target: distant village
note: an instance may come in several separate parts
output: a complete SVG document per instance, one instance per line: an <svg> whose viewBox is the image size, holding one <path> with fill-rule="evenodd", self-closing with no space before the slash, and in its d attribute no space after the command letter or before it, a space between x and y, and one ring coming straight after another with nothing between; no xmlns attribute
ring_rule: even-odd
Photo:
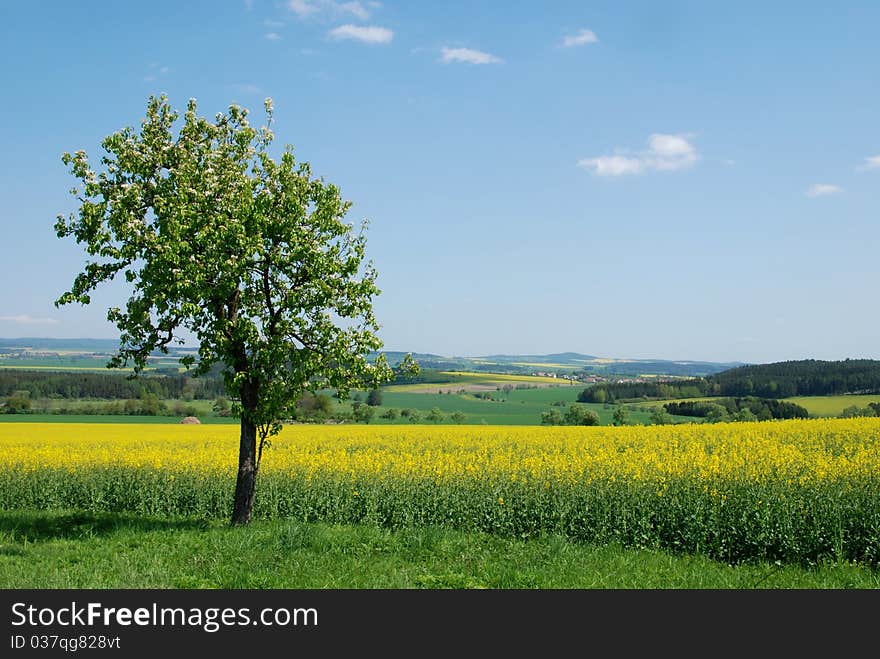
<svg viewBox="0 0 880 659"><path fill-rule="evenodd" d="M532 376L551 378L589 384L608 383L641 383L650 381L654 382L669 379L681 379L674 376L604 376L586 372L564 373L541 371L533 371L528 374Z"/></svg>

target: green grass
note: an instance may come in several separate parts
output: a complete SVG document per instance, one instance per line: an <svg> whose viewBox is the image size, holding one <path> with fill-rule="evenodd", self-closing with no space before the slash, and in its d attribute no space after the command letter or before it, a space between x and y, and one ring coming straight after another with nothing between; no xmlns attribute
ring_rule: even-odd
<svg viewBox="0 0 880 659"><path fill-rule="evenodd" d="M374 588L607 589L811 589L880 589L880 572L846 563L827 563L811 568L760 563L731 566L702 557L574 543L556 535L520 540L425 527L392 531L366 525L352 526L305 523L288 520L256 521L246 528L231 528L223 522L189 518L144 517L120 514L90 514L74 511L16 511L0 511L0 588L217 588L370 589Z"/></svg>
<svg viewBox="0 0 880 659"><path fill-rule="evenodd" d="M511 398L503 402L479 399L470 394L447 394L405 393L385 392L383 396L383 408L391 407L399 409L409 408L419 410L422 414L423 423L425 414L433 407L438 407L447 417L457 410L465 415L465 424L480 424L484 422L491 425L536 425L540 423L541 412L549 409L549 403L531 400L527 400L523 397L517 399L511 394ZM576 392L557 389L555 393L555 400L576 399ZM489 392L499 397L501 392ZM381 416L382 411L377 411L377 416Z"/></svg>
<svg viewBox="0 0 880 659"><path fill-rule="evenodd" d="M422 414L422 422L427 411L436 406L447 416L443 423L452 423L448 416L455 411L465 414L465 424L514 425L540 425L541 413L555 409L564 414L565 407L553 407L554 402L574 403L583 388L564 386L529 389L515 389L509 392L491 391L490 395L503 400L487 400L476 398L473 394L405 393L390 391L383 392L381 407L377 408L376 421L380 420L382 414L389 406L397 409L410 408L419 410ZM628 424L648 424L650 419L650 409L655 405L650 403L625 405L628 412ZM610 425L616 406L599 404L582 404L598 414L602 425ZM674 416L673 420L681 422L696 422L693 417ZM406 423L406 419L399 419L396 423Z"/></svg>

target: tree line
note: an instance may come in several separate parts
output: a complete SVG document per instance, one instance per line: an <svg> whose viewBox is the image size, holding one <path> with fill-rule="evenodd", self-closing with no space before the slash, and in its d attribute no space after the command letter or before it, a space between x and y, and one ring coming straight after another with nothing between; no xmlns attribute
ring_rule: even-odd
<svg viewBox="0 0 880 659"><path fill-rule="evenodd" d="M718 395L743 396L752 395L769 398L784 398L793 396L856 394L871 394L880 392L880 360L858 359L847 359L839 361L802 360L738 367L708 377L707 381L719 391Z"/></svg>
<svg viewBox="0 0 880 659"><path fill-rule="evenodd" d="M578 402L601 403L623 401L704 397L762 398L775 399L800 396L880 393L880 360L848 359L839 361L803 360L737 367L707 377L678 380L600 384L584 389L578 397Z"/></svg>
<svg viewBox="0 0 880 659"><path fill-rule="evenodd" d="M160 398L173 399L187 398L192 399L214 399L224 394L222 378L215 373L196 378L186 373L171 375L155 375L143 374L136 378L117 373L47 372L12 369L0 369L0 398L24 393L32 399L47 398L76 399L88 398L118 400L139 399L145 394L151 394Z"/></svg>
<svg viewBox="0 0 880 659"><path fill-rule="evenodd" d="M714 416L727 416L732 419L757 420L809 418L809 412L802 406L792 403L775 399L763 399L754 397L744 398L718 398L711 401L686 401L665 403L663 407L669 414L674 415L710 418Z"/></svg>

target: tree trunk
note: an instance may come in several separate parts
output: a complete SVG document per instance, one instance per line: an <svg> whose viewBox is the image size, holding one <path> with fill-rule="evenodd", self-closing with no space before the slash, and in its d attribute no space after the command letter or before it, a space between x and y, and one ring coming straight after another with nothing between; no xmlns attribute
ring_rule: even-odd
<svg viewBox="0 0 880 659"><path fill-rule="evenodd" d="M243 408L241 419L240 434L239 464L234 497L234 507L231 521L231 525L245 525L250 522L254 503L256 480L259 468L257 457L257 429L255 424L252 420L252 411L256 408L257 394L257 387L248 384L243 386L241 399Z"/></svg>
<svg viewBox="0 0 880 659"><path fill-rule="evenodd" d="M244 416L241 420L239 464L234 497L234 508L231 521L232 525L245 525L250 522L254 502L257 471L256 458L256 426Z"/></svg>

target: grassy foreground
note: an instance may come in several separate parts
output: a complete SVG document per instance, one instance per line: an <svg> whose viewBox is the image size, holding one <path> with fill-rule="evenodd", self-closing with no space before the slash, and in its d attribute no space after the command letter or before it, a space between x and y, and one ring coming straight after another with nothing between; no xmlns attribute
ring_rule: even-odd
<svg viewBox="0 0 880 659"><path fill-rule="evenodd" d="M552 534L522 541L428 527L393 531L366 525L330 525L281 520L256 521L246 528L231 528L221 521L69 511L0 511L0 588L219 588L368 589L372 588L539 589L880 589L880 572L852 564L828 562L811 568L762 563L731 566L700 557L608 546L599 547L576 543Z"/></svg>

